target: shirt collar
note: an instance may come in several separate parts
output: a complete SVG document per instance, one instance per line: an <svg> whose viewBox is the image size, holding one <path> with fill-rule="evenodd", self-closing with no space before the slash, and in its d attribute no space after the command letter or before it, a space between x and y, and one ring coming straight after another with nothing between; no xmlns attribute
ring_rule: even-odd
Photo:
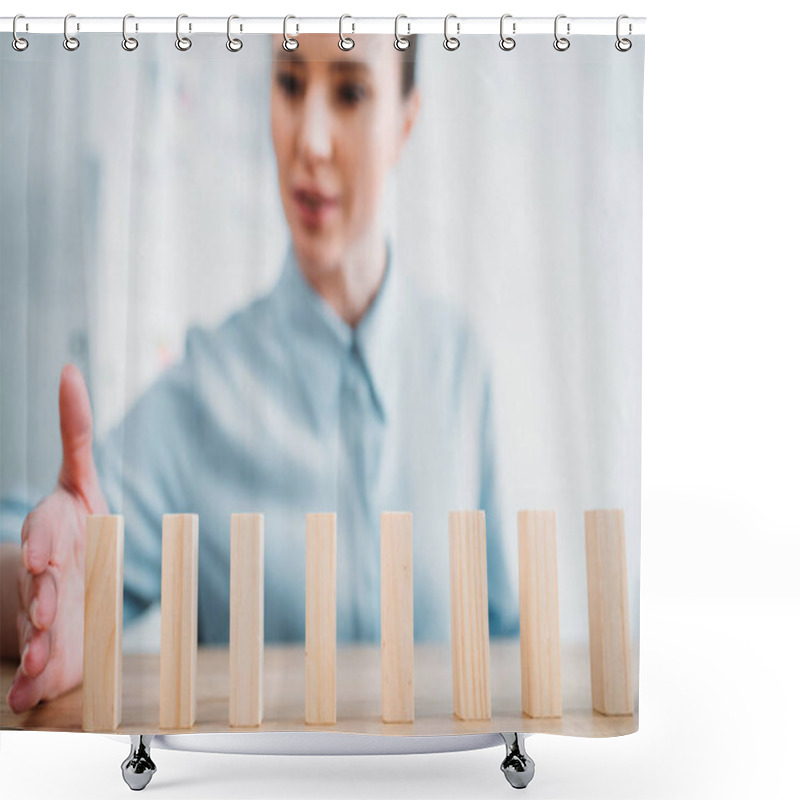
<svg viewBox="0 0 800 800"><path fill-rule="evenodd" d="M395 410L399 383L400 307L403 293L401 278L394 263L392 243L387 241L387 266L377 294L354 330L343 320L309 283L300 269L293 247L289 247L273 294L287 337L287 344L296 361L298 376L309 404L313 410L318 423L328 414L336 411L343 358L352 347L356 348L363 363L373 400L384 423Z"/></svg>

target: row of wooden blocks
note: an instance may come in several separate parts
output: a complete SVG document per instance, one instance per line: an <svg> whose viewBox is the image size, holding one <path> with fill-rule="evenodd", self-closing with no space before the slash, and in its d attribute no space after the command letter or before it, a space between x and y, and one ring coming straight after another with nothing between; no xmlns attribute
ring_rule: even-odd
<svg viewBox="0 0 800 800"><path fill-rule="evenodd" d="M633 678L623 511L598 510L585 512L592 698L595 711L608 715L633 714ZM120 515L92 515L87 519L83 695L83 726L85 730L115 729L121 721L122 657L122 609L124 521ZM562 712L555 513L527 510L518 513L522 713L533 718L561 717ZM166 514L162 523L161 637L159 692L159 723L162 728L192 728L196 719L198 548L198 515ZM453 709L455 716L465 720L491 720L489 636L485 517L483 511L452 511L449 516ZM233 727L259 726L263 718L264 592L264 520L262 514L231 515L229 724ZM414 721L414 672L412 514L388 511L381 516L381 610L382 720L387 723ZM310 725L336 723L336 516L333 512L306 515L305 722Z"/></svg>

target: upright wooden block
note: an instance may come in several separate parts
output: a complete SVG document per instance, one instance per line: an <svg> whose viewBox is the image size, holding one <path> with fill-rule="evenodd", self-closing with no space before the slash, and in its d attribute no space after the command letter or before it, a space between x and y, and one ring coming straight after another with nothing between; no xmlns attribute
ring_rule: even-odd
<svg viewBox="0 0 800 800"><path fill-rule="evenodd" d="M229 722L232 727L261 725L263 716L264 593L264 518L262 514L236 514L231 515L230 614Z"/></svg>
<svg viewBox="0 0 800 800"><path fill-rule="evenodd" d="M632 654L624 525L624 513L620 510L594 510L585 512L585 525L590 641L592 697L594 710L607 715L628 715L634 712Z"/></svg>
<svg viewBox="0 0 800 800"><path fill-rule="evenodd" d="M196 718L197 628L198 596L198 516L194 514L164 514L162 522L161 638L159 719L161 728L188 728L194 725Z"/></svg>
<svg viewBox="0 0 800 800"><path fill-rule="evenodd" d="M116 729L120 724L122 699L122 640L124 521L121 515L89 515L86 522L83 678L82 704L84 730Z"/></svg>
<svg viewBox="0 0 800 800"><path fill-rule="evenodd" d="M336 719L336 513L316 513L306 515L306 635L305 658L305 720L307 724L334 724Z"/></svg>
<svg viewBox="0 0 800 800"><path fill-rule="evenodd" d="M483 511L454 511L449 513L450 571L451 595L451 634L454 712L462 720L491 720L490 665L485 515Z"/></svg>
<svg viewBox="0 0 800 800"><path fill-rule="evenodd" d="M414 722L414 644L413 621L413 561L412 514L404 512L386 512L381 515L381 640L382 662L382 718L384 722Z"/></svg>
<svg viewBox="0 0 800 800"><path fill-rule="evenodd" d="M522 702L523 714L535 718L561 717L562 713L557 564L556 529L555 512L524 510L518 512L518 528Z"/></svg>

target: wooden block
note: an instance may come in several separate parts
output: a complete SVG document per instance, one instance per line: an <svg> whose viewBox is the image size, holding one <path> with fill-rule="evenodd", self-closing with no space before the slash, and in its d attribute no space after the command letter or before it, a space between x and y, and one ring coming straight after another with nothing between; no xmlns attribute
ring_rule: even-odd
<svg viewBox="0 0 800 800"><path fill-rule="evenodd" d="M608 715L628 715L634 712L632 654L624 525L624 513L620 510L594 510L585 512L585 530L590 637L591 677L593 706L596 711Z"/></svg>
<svg viewBox="0 0 800 800"><path fill-rule="evenodd" d="M305 724L336 724L336 513L316 513L306 515L306 637L305 660Z"/></svg>
<svg viewBox="0 0 800 800"><path fill-rule="evenodd" d="M264 595L264 514L236 513L231 515L230 573L229 723L232 727L261 725L263 716Z"/></svg>
<svg viewBox="0 0 800 800"><path fill-rule="evenodd" d="M384 722L414 722L414 643L413 620L413 561L412 514L404 512L386 512L381 515L381 644L382 666L382 718Z"/></svg>
<svg viewBox="0 0 800 800"><path fill-rule="evenodd" d="M520 598L520 635L523 714L535 718L562 717L561 663L559 628L556 529L555 512L524 510L518 512L519 584Z"/></svg>
<svg viewBox="0 0 800 800"><path fill-rule="evenodd" d="M454 712L457 717L464 720L491 720L490 667L486 544L485 515L483 511L451 511L449 515L450 571L451 595L451 634Z"/></svg>
<svg viewBox="0 0 800 800"><path fill-rule="evenodd" d="M123 558L124 554L124 518L119 515L89 515L86 520L84 631L82 709L83 715L83 729L88 730L116 729L121 722L122 689Z"/></svg>
<svg viewBox="0 0 800 800"><path fill-rule="evenodd" d="M159 717L161 728L188 728L194 725L196 716L197 630L198 594L198 516L194 514L164 514L162 523L161 635Z"/></svg>

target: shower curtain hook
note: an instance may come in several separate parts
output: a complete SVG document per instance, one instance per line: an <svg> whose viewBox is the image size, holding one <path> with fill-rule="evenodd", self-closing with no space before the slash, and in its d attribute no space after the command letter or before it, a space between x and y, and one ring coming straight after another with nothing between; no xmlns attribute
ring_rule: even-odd
<svg viewBox="0 0 800 800"><path fill-rule="evenodd" d="M71 51L77 50L80 44L79 40L75 37L68 34L68 21L72 18L76 18L76 15L70 13L65 16L64 21L64 39L63 46L66 50ZM76 29L79 30L79 24Z"/></svg>
<svg viewBox="0 0 800 800"><path fill-rule="evenodd" d="M232 15L228 17L227 26L227 38L226 47L231 52L237 52L241 50L243 46L242 40L237 38L233 38L231 32L231 21L240 18L236 15Z"/></svg>
<svg viewBox="0 0 800 800"><path fill-rule="evenodd" d="M555 40L553 45L556 50L563 52L569 49L571 43L569 39L564 36L559 36L558 25L560 19L567 19L567 15L563 14L560 14L555 17L554 26L554 32ZM567 26L567 36L570 32L570 24L568 21Z"/></svg>
<svg viewBox="0 0 800 800"><path fill-rule="evenodd" d="M450 36L448 33L448 24L450 19L457 19L456 14L447 14L444 20L444 38L443 45L445 49L451 52L457 50L460 46L460 40L455 36ZM456 22L456 34L460 33L460 22Z"/></svg>
<svg viewBox="0 0 800 800"><path fill-rule="evenodd" d="M343 23L345 19L352 19L351 15L347 14L343 14L340 18L339 23L339 48L344 51L349 51L353 49L355 45L354 39L343 36ZM355 24L351 22L353 33L355 30Z"/></svg>
<svg viewBox="0 0 800 800"><path fill-rule="evenodd" d="M499 45L502 50L507 51L513 50L516 45L516 40L511 36L505 35L504 30L504 24L506 19L512 18L512 14L503 14L500 19L500 40ZM516 28L515 23L512 23L512 32L516 33Z"/></svg>
<svg viewBox="0 0 800 800"><path fill-rule="evenodd" d="M28 40L19 36L17 32L17 20L26 18L23 14L18 14L13 18L12 29L13 38L12 41L12 47L19 52L26 50L29 44Z"/></svg>
<svg viewBox="0 0 800 800"><path fill-rule="evenodd" d="M620 24L623 19L629 19L628 15L621 15L617 18L616 25L616 39L615 46L618 51L622 52L626 52L630 50L632 46L632 41L627 38L621 38L620 31L621 27ZM629 36L632 32L632 26L629 22L628 29Z"/></svg>
<svg viewBox="0 0 800 800"><path fill-rule="evenodd" d="M284 39L283 44L283 48L288 52L293 52L299 48L299 39L293 37L288 34L288 21L291 19L296 19L296 17L292 15L287 15L284 17L283 30L283 35ZM299 25L295 25L298 32L299 30Z"/></svg>
<svg viewBox="0 0 800 800"><path fill-rule="evenodd" d="M188 18L188 14L179 14L176 19L176 40L175 44L176 48L182 51L186 51L190 49L192 45L192 41L189 37L181 35L180 28L180 23L182 19ZM191 31L191 24L189 28Z"/></svg>
<svg viewBox="0 0 800 800"><path fill-rule="evenodd" d="M399 35L399 19L407 19L407 15L401 14L396 16L395 21L395 39L394 46L399 51L407 50L410 45L410 40ZM408 30L408 34L410 34L410 23L407 23Z"/></svg>
<svg viewBox="0 0 800 800"><path fill-rule="evenodd" d="M128 36L127 31L127 21L134 18L134 15L130 14L126 14L123 18L122 25L122 41L121 45L124 50L131 52L137 49L139 44L138 39Z"/></svg>

